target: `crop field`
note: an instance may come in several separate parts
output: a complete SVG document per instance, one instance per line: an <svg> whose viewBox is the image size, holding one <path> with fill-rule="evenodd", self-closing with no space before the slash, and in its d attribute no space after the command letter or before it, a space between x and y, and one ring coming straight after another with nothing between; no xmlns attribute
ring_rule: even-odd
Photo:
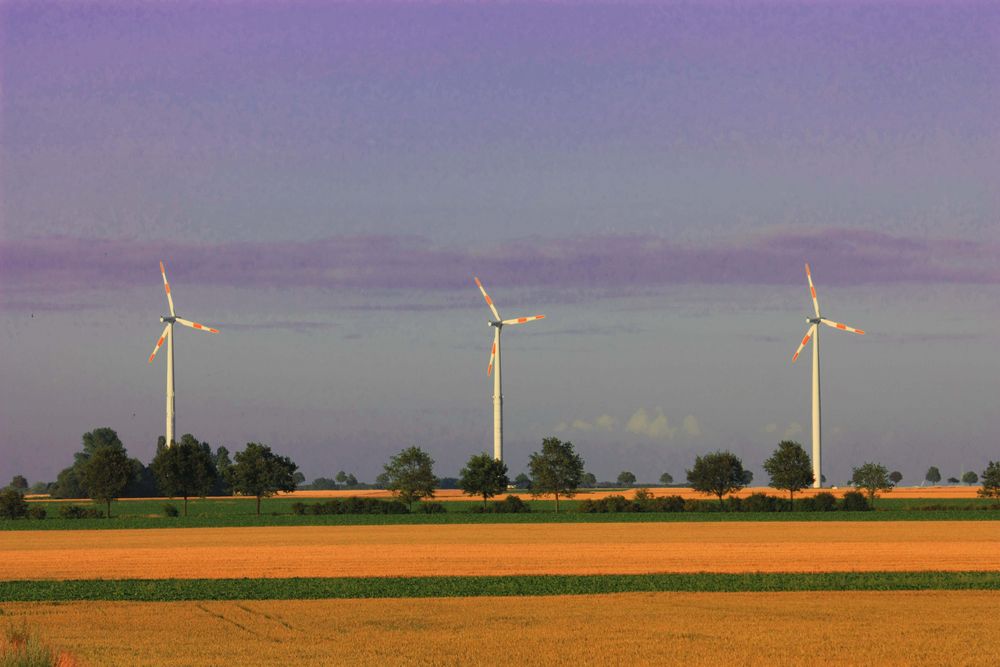
<svg viewBox="0 0 1000 667"><path fill-rule="evenodd" d="M84 663L107 665L162 664L205 665L234 664L496 664L498 656L514 664L671 664L696 665L743 664L924 664L986 665L1000 662L1000 648L983 638L1000 636L1000 616L988 612L996 604L996 592L921 591L915 592L705 593L645 593L558 597L252 601L151 603L118 602L0 603L0 623L27 623L45 640L81 658Z"/></svg>
<svg viewBox="0 0 1000 667"><path fill-rule="evenodd" d="M636 574L662 572L801 572L945 570L956 571L1000 571L1000 522L863 522L530 524L524 525L348 526L90 531L28 531L0 533L0 559L5 580L54 579L361 577L577 574Z"/></svg>

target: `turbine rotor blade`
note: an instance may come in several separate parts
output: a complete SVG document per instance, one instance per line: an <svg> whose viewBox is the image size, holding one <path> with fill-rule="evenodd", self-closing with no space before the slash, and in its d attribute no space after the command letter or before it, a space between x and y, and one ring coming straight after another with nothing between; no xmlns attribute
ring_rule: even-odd
<svg viewBox="0 0 1000 667"><path fill-rule="evenodd" d="M211 333L219 333L218 330L207 326L178 317L175 322L194 329L205 331Z"/></svg>
<svg viewBox="0 0 1000 667"><path fill-rule="evenodd" d="M792 363L794 363L797 359L802 350L808 343L816 332L817 325L813 324L807 331L803 339L798 348L793 356Z"/></svg>
<svg viewBox="0 0 1000 667"><path fill-rule="evenodd" d="M817 295L812 279L809 265L806 262L805 267L806 273L812 299L816 316L820 318L820 312Z"/></svg>
<svg viewBox="0 0 1000 667"><path fill-rule="evenodd" d="M544 319L546 315L535 315L537 316L524 317L501 321L503 325L508 325L519 324L537 320Z"/></svg>
<svg viewBox="0 0 1000 667"><path fill-rule="evenodd" d="M490 376L492 372L493 367L496 355L497 348L498 342L499 330L497 330L492 346L488 364L487 375Z"/></svg>
<svg viewBox="0 0 1000 667"><path fill-rule="evenodd" d="M175 316L175 311L170 288L165 272L164 266L162 261L160 261L160 265L161 273L164 284L166 295L168 300L169 308L171 316Z"/></svg>
<svg viewBox="0 0 1000 667"><path fill-rule="evenodd" d="M167 337L170 333L170 324L167 324L160 337L155 345L154 349L149 358L148 362L152 363L154 358L163 344Z"/></svg>
<svg viewBox="0 0 1000 667"><path fill-rule="evenodd" d="M841 323L835 322L831 320L825 318L821 318L820 321L824 324L833 328L850 332L862 335L866 332L863 330L854 328Z"/></svg>
<svg viewBox="0 0 1000 667"><path fill-rule="evenodd" d="M495 316L496 320L500 320L501 318L492 300L487 293L478 277L474 277L475 283L479 288L486 302L494 316Z"/></svg>

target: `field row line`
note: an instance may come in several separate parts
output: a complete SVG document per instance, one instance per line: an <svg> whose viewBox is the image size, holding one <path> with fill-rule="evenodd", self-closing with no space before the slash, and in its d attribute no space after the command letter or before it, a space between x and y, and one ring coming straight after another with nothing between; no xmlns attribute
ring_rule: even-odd
<svg viewBox="0 0 1000 667"><path fill-rule="evenodd" d="M950 571L897 572L878 572L773 573L671 573L628 575L556 575L308 578L59 580L29 580L0 582L0 602L99 600L104 601L161 601L387 598L432 598L455 597L582 595L633 592L753 592L951 590L1000 590L1000 571Z"/></svg>

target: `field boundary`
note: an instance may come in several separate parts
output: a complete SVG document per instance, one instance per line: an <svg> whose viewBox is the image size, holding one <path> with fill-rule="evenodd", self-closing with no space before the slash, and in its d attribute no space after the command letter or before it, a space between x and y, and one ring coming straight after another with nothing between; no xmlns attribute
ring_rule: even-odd
<svg viewBox="0 0 1000 667"><path fill-rule="evenodd" d="M819 591L1000 590L1000 572L980 571L950 572L946 571L902 572L774 573L719 573L619 575L535 575L501 576L318 578L262 579L59 580L29 580L0 582L0 602L71 601L160 601L397 598L487 597L522 596L583 595L635 592L772 592Z"/></svg>

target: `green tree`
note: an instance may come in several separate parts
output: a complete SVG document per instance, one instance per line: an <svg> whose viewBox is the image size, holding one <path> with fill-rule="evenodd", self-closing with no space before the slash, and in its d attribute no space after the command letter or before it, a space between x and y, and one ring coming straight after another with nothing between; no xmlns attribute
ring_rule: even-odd
<svg viewBox="0 0 1000 667"><path fill-rule="evenodd" d="M483 453L471 457L464 468L460 472L459 486L466 495L482 496L485 509L489 498L503 493L510 483L507 474L508 470L506 465L503 461L495 459L487 453Z"/></svg>
<svg viewBox="0 0 1000 667"><path fill-rule="evenodd" d="M181 496L184 501L184 515L188 516L188 500L190 496L205 497L212 489L218 476L213 455L207 444L201 443L190 434L184 434L179 442L168 448L164 447L158 451L151 465L159 491L172 498Z"/></svg>
<svg viewBox="0 0 1000 667"><path fill-rule="evenodd" d="M106 448L111 448L125 453L125 448L117 433L112 428L104 427L85 433L82 437L83 450L74 454L74 466L78 467L85 463L96 451Z"/></svg>
<svg viewBox="0 0 1000 667"><path fill-rule="evenodd" d="M272 496L280 491L290 492L295 489L294 475L298 467L290 458L275 454L269 446L259 443L249 442L244 450L235 454L235 461L228 471L228 481L234 492L256 497L256 513L260 515L261 498Z"/></svg>
<svg viewBox="0 0 1000 667"><path fill-rule="evenodd" d="M30 487L27 480L24 476L17 474L19 475L14 475L10 484L9 487L23 493Z"/></svg>
<svg viewBox="0 0 1000 667"><path fill-rule="evenodd" d="M695 491L718 497L720 506L724 506L722 501L724 496L742 489L744 485L744 471L741 460L733 453L726 451L718 451L701 456L697 456L692 469L687 471L687 480Z"/></svg>
<svg viewBox="0 0 1000 667"><path fill-rule="evenodd" d="M212 495L232 495L232 489L228 481L230 475L229 471L232 466L232 462L229 451L225 446L219 446L216 451L213 457L213 462L217 473L216 482L212 491Z"/></svg>
<svg viewBox="0 0 1000 667"><path fill-rule="evenodd" d="M992 497L1000 500L1000 461L990 461L981 476L982 488L977 492L980 497Z"/></svg>
<svg viewBox="0 0 1000 667"><path fill-rule="evenodd" d="M789 491L790 505L794 506L794 493L810 486L815 480L810 459L802 445L793 441L782 441L770 457L764 462L763 467L770 477L770 485L774 488Z"/></svg>
<svg viewBox="0 0 1000 667"><path fill-rule="evenodd" d="M901 481L903 477L899 471L893 471L889 474L889 478L893 483L894 485L898 485Z"/></svg>
<svg viewBox="0 0 1000 667"><path fill-rule="evenodd" d="M580 485L581 487L592 488L596 487L598 482L596 476L592 473L586 472L582 475ZM529 487L530 485L530 479L529 481Z"/></svg>
<svg viewBox="0 0 1000 667"><path fill-rule="evenodd" d="M619 486L632 486L636 481L636 476L632 472L628 471L622 471L617 478L617 482Z"/></svg>
<svg viewBox="0 0 1000 667"><path fill-rule="evenodd" d="M77 467L71 466L60 471L49 494L54 498L67 499L76 499L86 497L86 492L81 485Z"/></svg>
<svg viewBox="0 0 1000 667"><path fill-rule="evenodd" d="M313 481L308 487L314 490L332 490L337 488L337 484L335 480L331 478L317 477Z"/></svg>
<svg viewBox="0 0 1000 667"><path fill-rule="evenodd" d="M853 468L851 480L851 484L867 491L869 504L874 508L874 502L878 491L891 491L894 485L889 477L888 470L884 465L872 462L866 462L862 466Z"/></svg>
<svg viewBox="0 0 1000 667"><path fill-rule="evenodd" d="M347 480L347 475L345 471L341 470L336 474L335 479L339 484L346 484Z"/></svg>
<svg viewBox="0 0 1000 667"><path fill-rule="evenodd" d="M426 498L432 498L439 481L434 475L433 470L434 460L419 447L411 446L391 458L384 468L386 488L392 491L399 500L406 503L412 510L412 503Z"/></svg>
<svg viewBox="0 0 1000 667"><path fill-rule="evenodd" d="M957 478L953 477L949 477L946 481L950 484L956 484L960 482L961 481Z"/></svg>
<svg viewBox="0 0 1000 667"><path fill-rule="evenodd" d="M347 488L354 488L359 485L359 481L354 474L347 474L346 478L344 483Z"/></svg>
<svg viewBox="0 0 1000 667"><path fill-rule="evenodd" d="M80 467L80 482L90 498L96 502L104 502L107 507L107 517L111 518L111 502L122 495L133 476L134 468L123 447L108 446L99 447L90 452Z"/></svg>
<svg viewBox="0 0 1000 667"><path fill-rule="evenodd" d="M977 483L979 479L977 474L972 471L968 471L963 474L961 479L963 483L970 485Z"/></svg>
<svg viewBox="0 0 1000 667"><path fill-rule="evenodd" d="M25 517L28 513L28 505L20 491L14 488L9 487L0 491L0 519L16 519Z"/></svg>
<svg viewBox="0 0 1000 667"><path fill-rule="evenodd" d="M942 478L941 474L937 466L930 466L925 475L925 481L929 482L932 484L936 484L940 482Z"/></svg>
<svg viewBox="0 0 1000 667"><path fill-rule="evenodd" d="M532 480L532 495L537 497L551 493L555 499L557 513L559 510L559 496L573 497L581 482L584 471L584 461L575 451L571 442L562 443L558 438L544 438L542 445L542 451L530 454L529 467Z"/></svg>
<svg viewBox="0 0 1000 667"><path fill-rule="evenodd" d="M529 489L531 486L531 479L528 475L524 473L519 473L516 477L514 481L514 485L519 489Z"/></svg>
<svg viewBox="0 0 1000 667"><path fill-rule="evenodd" d="M662 485L667 486L673 483L674 480L672 476L669 472L665 472L660 476L659 480Z"/></svg>
<svg viewBox="0 0 1000 667"><path fill-rule="evenodd" d="M744 487L748 486L752 483L754 475L752 471L748 469L744 469L742 479Z"/></svg>

